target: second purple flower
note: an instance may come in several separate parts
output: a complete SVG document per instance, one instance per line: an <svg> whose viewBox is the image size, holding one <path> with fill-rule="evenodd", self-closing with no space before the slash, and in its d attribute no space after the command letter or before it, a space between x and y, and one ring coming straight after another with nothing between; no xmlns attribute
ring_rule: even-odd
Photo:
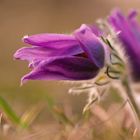
<svg viewBox="0 0 140 140"><path fill-rule="evenodd" d="M140 24L138 22L136 17L137 13L136 11L131 11L129 15L128 16L124 16L124 15L121 11L117 9L118 10L114 10L109 17L108 20L110 24L115 30L117 32L121 32L118 35L118 37L121 43L122 43L122 48L123 46L129 58L131 69L134 80L139 81L140 81Z"/></svg>

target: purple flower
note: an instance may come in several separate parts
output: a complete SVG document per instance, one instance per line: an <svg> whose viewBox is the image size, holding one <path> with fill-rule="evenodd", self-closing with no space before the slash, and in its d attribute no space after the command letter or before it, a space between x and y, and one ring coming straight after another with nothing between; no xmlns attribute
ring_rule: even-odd
<svg viewBox="0 0 140 140"><path fill-rule="evenodd" d="M58 34L46 34L48 33L29 36L24 37L23 40L26 43L31 45L31 47L25 47L18 50L17 51L14 55L15 59L25 60L29 61L29 66L33 70L22 78L22 82L24 82L28 80L85 80L93 78L97 75L100 69L104 66L105 56L105 46L102 41L98 38L88 26L84 25L83 24L80 28L75 31L70 35Z"/></svg>
<svg viewBox="0 0 140 140"><path fill-rule="evenodd" d="M136 15L137 15L136 11L131 11L129 15L128 16L124 16L121 12L120 10L117 10L113 11L111 15L110 15L108 20L111 25L115 30L116 31L120 31L120 33L118 35L119 40L121 41L124 48L129 57L130 64L132 69L132 74L135 80L140 80L140 26L137 21L136 19Z"/></svg>

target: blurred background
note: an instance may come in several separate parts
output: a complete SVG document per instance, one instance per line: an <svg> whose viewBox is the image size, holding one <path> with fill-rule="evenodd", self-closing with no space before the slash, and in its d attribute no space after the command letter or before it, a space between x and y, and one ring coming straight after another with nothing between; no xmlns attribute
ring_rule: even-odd
<svg viewBox="0 0 140 140"><path fill-rule="evenodd" d="M25 45L20 39L25 35L29 35L41 33L69 33L80 26L82 23L93 24L99 18L105 18L110 12L113 8L118 7L122 9L126 14L129 9L135 8L139 10L140 8L140 0L0 0L0 50L0 94L10 105L16 113L20 115L24 113L30 107L39 103L46 103L46 97L50 96L61 106L69 104L71 107L73 112L77 114L81 114L84 105L86 101L86 95L74 96L67 94L68 89L71 85L62 82L36 81L30 81L21 87L20 86L20 78L25 74L29 72L29 70L27 67L27 62L15 61L13 59L13 55L15 51ZM53 121L50 113L46 107L42 112L40 116L39 123L45 123Z"/></svg>

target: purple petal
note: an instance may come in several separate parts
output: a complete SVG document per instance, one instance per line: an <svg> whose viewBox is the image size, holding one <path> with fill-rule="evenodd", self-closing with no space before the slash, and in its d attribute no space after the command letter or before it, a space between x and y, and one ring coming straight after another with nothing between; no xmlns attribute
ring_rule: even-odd
<svg viewBox="0 0 140 140"><path fill-rule="evenodd" d="M134 52L135 54L139 54L138 53L135 48L135 46L139 46L139 44L137 40L136 39L135 34L133 34L134 30L133 26L132 28L131 25L129 23L127 18L125 18L121 12L122 11L116 10L114 11L113 11L111 16L109 18L109 23L113 26L116 31L121 31L121 33L119 35L120 40L123 42L124 45L125 43L124 47L127 47L126 50L131 53L132 52ZM132 47L128 47L128 45L130 46Z"/></svg>
<svg viewBox="0 0 140 140"><path fill-rule="evenodd" d="M40 47L35 46L29 47L25 47L18 50L14 55L14 56L16 59L27 60L31 62L32 61L36 60L38 61L47 59L48 57L63 56L69 56L79 54L83 52L83 51L79 45L75 44L72 45L71 43L71 46L68 46L69 44L65 44L65 46L67 45L67 47L63 49L58 48L54 48ZM63 45L64 47L64 44L62 44Z"/></svg>
<svg viewBox="0 0 140 140"><path fill-rule="evenodd" d="M128 17L129 27L130 28L131 28L132 33L136 40L137 41L140 43L140 26L136 18L137 12L134 10L133 12L132 10ZM131 14L131 19L130 17Z"/></svg>
<svg viewBox="0 0 140 140"><path fill-rule="evenodd" d="M87 54L88 56L92 61L94 63L100 68L102 68L104 65L105 54L104 47L101 41L91 30L90 28L85 25L82 25L80 29L79 29L74 33L76 38L79 40L80 44L83 49Z"/></svg>
<svg viewBox="0 0 140 140"><path fill-rule="evenodd" d="M92 31L95 35L99 37L103 35L103 31L101 31L101 29L94 25L90 25L92 26L89 26Z"/></svg>
<svg viewBox="0 0 140 140"><path fill-rule="evenodd" d="M40 34L29 36L25 36L23 39L24 42L30 44L30 45L39 46L50 48L54 48L58 49L63 48L67 46L69 46L78 45L78 44L75 38L73 38L75 37L71 35L57 34L51 34L43 33L45 34Z"/></svg>
<svg viewBox="0 0 140 140"><path fill-rule="evenodd" d="M33 69L29 74L25 75L22 79L22 83L29 80L85 80L90 79L96 76L99 70L91 61L86 58L70 56L69 57L65 57L51 58L45 61L40 62L38 66Z"/></svg>
<svg viewBox="0 0 140 140"><path fill-rule="evenodd" d="M136 10L132 10L132 12L131 10L128 16L128 19L134 19L137 15L138 14Z"/></svg>

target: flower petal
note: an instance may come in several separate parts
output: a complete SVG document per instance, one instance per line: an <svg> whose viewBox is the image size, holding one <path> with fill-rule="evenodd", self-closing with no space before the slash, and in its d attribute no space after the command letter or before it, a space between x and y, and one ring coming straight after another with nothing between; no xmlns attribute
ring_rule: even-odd
<svg viewBox="0 0 140 140"><path fill-rule="evenodd" d="M139 46L138 42L137 42L134 34L133 33L132 28L127 20L128 19L124 16L123 15L120 10L116 10L112 12L111 16L109 16L109 20L108 18L109 23L113 26L116 31L120 31L120 34L118 35L119 39L124 43L122 44L126 44L123 46L128 48L126 48L127 51L131 53L132 52L137 53L135 54L139 53L134 49L135 47L135 46ZM132 46L131 47L127 47L128 46ZM135 42L135 45L134 44Z"/></svg>
<svg viewBox="0 0 140 140"><path fill-rule="evenodd" d="M22 79L22 83L29 80L85 80L90 79L96 76L99 70L89 59L81 57L69 56L67 57L65 57L51 58L45 61L40 62L38 66L33 69L29 74L25 75Z"/></svg>
<svg viewBox="0 0 140 140"><path fill-rule="evenodd" d="M83 51L79 45L75 44L72 45L71 43L71 46L67 46L67 47L63 49L57 48L40 47L35 46L29 47L24 47L16 51L16 54L15 52L14 56L16 59L27 60L30 62L35 60L37 61L44 60L49 57L62 56L67 56L76 55L82 53ZM68 45L70 44L66 44L64 45Z"/></svg>
<svg viewBox="0 0 140 140"><path fill-rule="evenodd" d="M132 12L131 10L128 16L128 19L134 19L137 15L138 14L136 10L132 10Z"/></svg>
<svg viewBox="0 0 140 140"><path fill-rule="evenodd" d="M71 35L57 34L53 34L43 33L45 34L40 34L28 36L25 36L23 39L24 42L30 44L30 45L39 46L50 48L54 48L58 49L63 48L66 46L69 46L78 45L78 44L75 38L73 38L75 37Z"/></svg>
<svg viewBox="0 0 140 140"><path fill-rule="evenodd" d="M103 36L104 33L103 32L100 28L95 25L89 25L89 27L95 35L99 37L102 36Z"/></svg>
<svg viewBox="0 0 140 140"><path fill-rule="evenodd" d="M91 30L88 26L84 25L82 25L80 29L76 30L75 34L74 32L75 37L79 40L80 44L85 52L86 52L88 56L93 62L94 63L100 68L102 68L104 66L105 54L103 43L99 39Z"/></svg>

